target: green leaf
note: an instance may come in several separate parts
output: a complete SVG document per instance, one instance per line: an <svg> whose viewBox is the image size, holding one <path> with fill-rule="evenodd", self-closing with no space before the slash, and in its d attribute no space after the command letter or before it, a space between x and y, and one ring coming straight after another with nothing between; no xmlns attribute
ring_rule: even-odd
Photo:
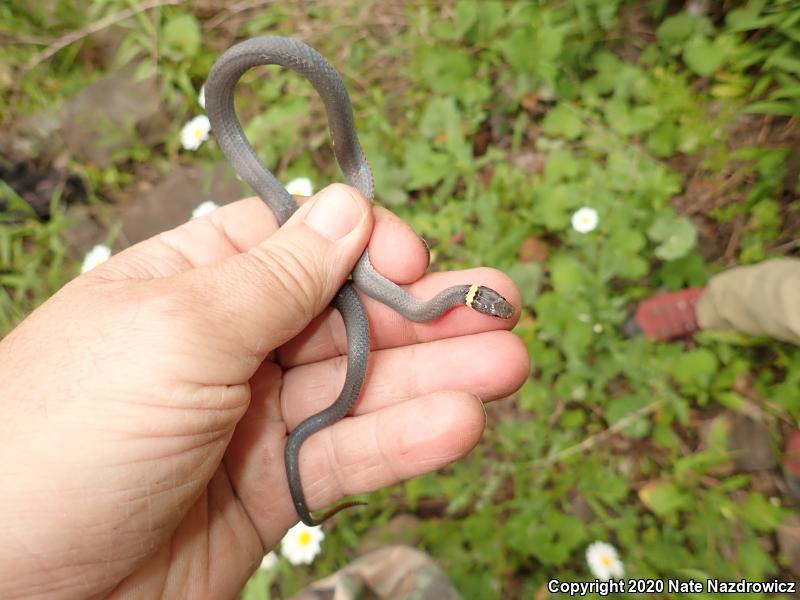
<svg viewBox="0 0 800 600"><path fill-rule="evenodd" d="M436 145L454 149L456 154L464 140L461 128L461 114L453 98L435 98L428 103L420 120L419 129L420 133Z"/></svg>
<svg viewBox="0 0 800 600"><path fill-rule="evenodd" d="M669 371L678 383L685 385L692 385L699 386L703 388L708 387L712 378L717 371L718 367L718 360L715 354L706 348L697 348L683 353L679 355L675 358L670 366Z"/></svg>
<svg viewBox="0 0 800 600"><path fill-rule="evenodd" d="M656 30L656 34L660 42L667 46L672 46L680 43L690 38L695 32L698 25L698 21L696 17L685 12L681 12L664 20Z"/></svg>
<svg viewBox="0 0 800 600"><path fill-rule="evenodd" d="M479 3L469 0L460 0L455 7L455 18L450 21L438 22L434 24L432 30L437 37L449 40L461 40L476 22L479 14Z"/></svg>
<svg viewBox="0 0 800 600"><path fill-rule="evenodd" d="M552 258L550 262L551 279L553 287L558 293L573 293L582 289L585 285L585 271L583 266L577 258L567 254L559 253Z"/></svg>
<svg viewBox="0 0 800 600"><path fill-rule="evenodd" d="M196 19L192 14L179 14L168 20L164 26L161 33L161 40L164 46L165 52L179 58L191 58L195 56L200 48L201 38L201 32L199 24Z"/></svg>
<svg viewBox="0 0 800 600"><path fill-rule="evenodd" d="M569 140L573 140L581 136L584 130L584 125L576 110L568 105L560 104L549 110L542 123L542 128L545 134L552 136L562 136Z"/></svg>
<svg viewBox="0 0 800 600"><path fill-rule="evenodd" d="M510 547L524 555L534 556L545 565L558 565L566 563L573 550L586 540L586 529L582 521L575 517L551 509L544 512L537 510L526 510L511 517L505 525L506 539Z"/></svg>
<svg viewBox="0 0 800 600"><path fill-rule="evenodd" d="M655 154L660 157L668 157L674 152L678 141L678 132L675 123L665 121L660 123L654 128L649 133L646 140L647 147Z"/></svg>
<svg viewBox="0 0 800 600"><path fill-rule="evenodd" d="M759 17L760 8L757 2L750 2L746 8L739 8L731 10L725 18L728 29L732 31L745 31L757 29L769 25L767 20Z"/></svg>
<svg viewBox="0 0 800 600"><path fill-rule="evenodd" d="M758 531L763 532L768 532L776 530L784 518L783 510L778 506L773 505L757 492L754 492L749 495L741 506L739 513L742 519L748 523Z"/></svg>
<svg viewBox="0 0 800 600"><path fill-rule="evenodd" d="M560 55L563 44L563 33L559 30L550 26L530 27L516 27L499 45L510 64L517 72L533 74L542 74L548 65L552 66L551 61Z"/></svg>
<svg viewBox="0 0 800 600"><path fill-rule="evenodd" d="M657 257L667 261L679 259L687 255L696 245L698 234L693 224L686 218L665 214L657 219L648 230L648 237L655 242L660 242L654 252Z"/></svg>
<svg viewBox="0 0 800 600"><path fill-rule="evenodd" d="M758 539L754 538L750 538L740 545L738 549L739 562L742 566L743 573L746 578L752 580L764 580L768 574L772 574L776 572L776 567L770 555L762 546Z"/></svg>
<svg viewBox="0 0 800 600"><path fill-rule="evenodd" d="M772 101L763 101L749 104L742 109L745 113L768 114L791 117L797 115L800 111L799 107L788 102Z"/></svg>
<svg viewBox="0 0 800 600"><path fill-rule="evenodd" d="M690 505L692 496L671 482L661 481L663 482L651 482L639 490L639 497L645 505L657 515L667 517L671 516Z"/></svg>
<svg viewBox="0 0 800 600"><path fill-rule="evenodd" d="M645 243L644 235L633 227L613 227L607 243L601 248L601 263L606 274L610 277L616 276L633 279L643 276L648 272L649 265L641 256Z"/></svg>
<svg viewBox="0 0 800 600"><path fill-rule="evenodd" d="M523 303L530 306L535 300L538 295L544 275L543 268L540 264L533 262L520 262L507 269L507 273L511 278L519 289L522 296Z"/></svg>
<svg viewBox="0 0 800 600"><path fill-rule="evenodd" d="M718 70L722 65L725 59L725 54L719 43L713 42L702 36L696 36L687 42L683 51L683 58L687 65L691 69L697 74L701 76L709 76Z"/></svg>
<svg viewBox="0 0 800 600"><path fill-rule="evenodd" d="M645 406L648 402L643 398L633 395L626 395L612 399L607 406L605 415L610 425L613 425ZM638 418L622 429L622 431L627 437L636 438L641 438L645 436L650 432L651 426L651 422L647 416L643 416Z"/></svg>
<svg viewBox="0 0 800 600"><path fill-rule="evenodd" d="M560 230L568 227L570 220L570 212L574 207L579 205L581 199L579 190L576 186L559 184L554 186L542 185L536 189L533 204L529 211L532 220L551 230Z"/></svg>
<svg viewBox="0 0 800 600"><path fill-rule="evenodd" d="M607 103L605 111L607 120L610 126L616 131L623 135L631 135L647 131L654 128L660 119L660 115L658 107L654 106L637 106L631 107L624 101L615 97Z"/></svg>
<svg viewBox="0 0 800 600"><path fill-rule="evenodd" d="M416 64L418 70L411 76L416 80L426 84L433 90L446 94L450 94L459 97L465 81L472 80L475 66L470 55L458 49L444 46L429 46L423 48L418 52Z"/></svg>
<svg viewBox="0 0 800 600"><path fill-rule="evenodd" d="M441 181L450 170L452 159L445 153L434 151L429 144L422 142L411 142L406 145L405 160L405 168L409 176L407 188L412 190L435 185Z"/></svg>

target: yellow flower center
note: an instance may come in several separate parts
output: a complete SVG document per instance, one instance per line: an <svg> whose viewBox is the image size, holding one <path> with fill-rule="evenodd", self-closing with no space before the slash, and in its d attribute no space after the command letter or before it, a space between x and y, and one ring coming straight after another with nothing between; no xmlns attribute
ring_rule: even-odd
<svg viewBox="0 0 800 600"><path fill-rule="evenodd" d="M199 140L202 137L203 133L199 128L196 128L194 132L194 134L195 138Z"/></svg>
<svg viewBox="0 0 800 600"><path fill-rule="evenodd" d="M311 537L310 532L304 531L299 534L298 538L298 542L300 546L305 546L309 545L311 541Z"/></svg>
<svg viewBox="0 0 800 600"><path fill-rule="evenodd" d="M611 556L606 555L601 558L601 562L602 562L604 566L609 567L612 565L612 561L610 557Z"/></svg>

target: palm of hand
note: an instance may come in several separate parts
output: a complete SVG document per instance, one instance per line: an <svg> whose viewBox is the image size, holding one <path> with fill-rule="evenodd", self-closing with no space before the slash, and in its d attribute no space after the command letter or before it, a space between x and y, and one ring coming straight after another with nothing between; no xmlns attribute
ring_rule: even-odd
<svg viewBox="0 0 800 600"><path fill-rule="evenodd" d="M22 458L11 472L0 472L0 514L14 516L15 499L40 516L19 538L20 546L42 548L32 570L27 556L9 553L5 568L22 574L9 590L82 596L91 594L185 596L190 589L210 598L235 595L262 557L297 519L287 491L282 450L289 430L334 400L344 378L345 340L340 317L327 309L295 336L302 314L284 314L244 319L228 304L175 293L177 279L206 277L205 268L242 252L258 253L258 245L276 226L266 206L251 198L129 249L90 276L75 280L2 343L18 363L9 363L22 404L6 421L17 426L9 447ZM469 451L479 438L485 422L481 403L469 391L489 400L512 392L527 375L527 357L519 341L501 328L509 324L473 314L448 315L433 324L410 325L385 307L367 302L374 348L364 392L350 417L310 438L300 454L305 494L312 510L330 504L345 494L371 490L441 467ZM416 236L387 213L377 211L376 231L369 250L378 267L400 283L417 280L428 263ZM466 276L441 273L420 280L412 291L422 298ZM517 305L516 293L501 275L482 269L481 280L504 292ZM49 382L50 355L61 352L70 380ZM42 328L54 331L54 344L44 350L28 343ZM52 531L62 531L71 542L63 547L53 542ZM97 352L64 352L64 348L97 348ZM59 495L42 494L42 480ZM69 305L72 320L64 325L64 305ZM40 427L43 414L50 429Z"/></svg>

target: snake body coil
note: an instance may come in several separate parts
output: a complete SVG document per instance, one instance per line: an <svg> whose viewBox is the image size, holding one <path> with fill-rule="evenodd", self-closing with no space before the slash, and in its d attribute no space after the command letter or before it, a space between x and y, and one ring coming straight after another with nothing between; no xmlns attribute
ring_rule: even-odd
<svg viewBox="0 0 800 600"><path fill-rule="evenodd" d="M214 135L231 165L271 209L281 226L298 209L294 198L263 164L246 138L235 112L233 97L235 85L245 71L258 65L278 65L296 71L313 85L325 104L335 155L347 182L369 200L373 199L372 173L357 138L350 101L340 76L326 59L304 43L290 38L263 35L235 45L222 54L212 68L205 86L206 109ZM349 411L359 396L366 372L369 350L369 327L364 307L354 288L389 306L410 320L421 322L433 320L454 306L465 305L486 314L509 319L515 310L502 296L490 288L474 285L455 286L442 291L429 301L419 301L374 270L365 249L354 269L351 282L347 282L337 294L332 304L343 316L348 342L347 376L342 390L333 405L301 422L289 435L285 448L285 463L289 489L299 517L306 525L316 525L342 509L360 502L347 502L337 506L316 519L310 514L305 502L299 470L299 453L301 445L310 435L342 419Z"/></svg>

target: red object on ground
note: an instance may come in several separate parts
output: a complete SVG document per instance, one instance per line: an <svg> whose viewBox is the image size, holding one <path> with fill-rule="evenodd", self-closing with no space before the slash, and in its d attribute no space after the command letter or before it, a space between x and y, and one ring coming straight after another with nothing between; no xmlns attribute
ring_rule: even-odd
<svg viewBox="0 0 800 600"><path fill-rule="evenodd" d="M800 428L797 428L789 437L786 444L784 456L783 467L785 479L788 486L793 495L800 497Z"/></svg>
<svg viewBox="0 0 800 600"><path fill-rule="evenodd" d="M655 295L640 302L634 315L634 323L643 334L650 339L662 341L669 340L690 335L699 329L695 307L697 301L703 292L703 288L695 288Z"/></svg>

